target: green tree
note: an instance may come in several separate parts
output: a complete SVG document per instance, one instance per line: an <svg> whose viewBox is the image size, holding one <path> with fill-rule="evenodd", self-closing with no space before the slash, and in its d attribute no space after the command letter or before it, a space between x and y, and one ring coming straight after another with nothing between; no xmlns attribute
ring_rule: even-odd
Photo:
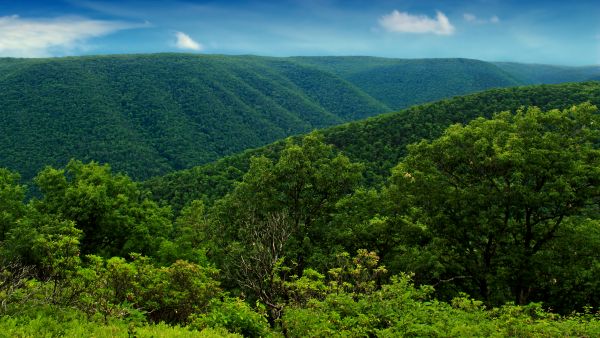
<svg viewBox="0 0 600 338"><path fill-rule="evenodd" d="M256 157L252 159L249 171L244 176L242 182L238 183L233 192L220 201L217 206L219 226L217 237L227 240L244 240L244 232L248 224L263 222L274 214L284 213L291 224L292 228L285 256L294 261L297 267L297 273L301 274L306 265L309 253L319 249L319 241L324 238L323 234L328 231L327 224L338 200L351 193L361 180L363 166L352 162L345 156L335 152L332 146L323 143L322 136L316 133L305 136L298 144L289 138L286 145L275 162L265 157Z"/></svg>
<svg viewBox="0 0 600 338"><path fill-rule="evenodd" d="M134 252L150 255L155 254L161 243L171 231L170 210L159 206L145 197L136 184L127 176L120 174L112 174L109 166L92 162L85 164L79 161L71 160L64 169L46 168L39 173L35 180L44 197L32 204L41 212L51 214L63 219L74 221L77 227L83 231L81 249L84 254L100 254L106 256L120 256L125 257Z"/></svg>
<svg viewBox="0 0 600 338"><path fill-rule="evenodd" d="M270 307L272 321L280 316L281 281L279 277L290 272L300 276L310 260L313 265L317 253L329 250L327 244L323 242L331 214L338 200L352 192L361 178L362 166L351 162L346 156L336 153L330 145L324 144L320 135L313 133L296 143L290 138L275 162L263 156L252 158L249 170L231 193L217 203L213 237L221 246L223 265L230 279L254 297Z"/></svg>
<svg viewBox="0 0 600 338"><path fill-rule="evenodd" d="M483 299L495 301L505 301L504 295L508 290L518 304L528 302L530 292L535 288L536 277L532 264L539 252L555 239L557 233L570 217L585 214L591 204L598 203L600 174L600 152L596 147L599 140L599 120L596 107L589 104L582 104L569 109L544 112L537 108L522 109L513 115L507 112L498 114L492 119L479 118L465 126L455 125L449 127L441 137L433 141L423 141L409 147L409 154L393 171L390 190L397 195L403 195L407 205L418 206L417 219L424 223L448 253L458 257L459 265L448 278L467 277Z"/></svg>
<svg viewBox="0 0 600 338"><path fill-rule="evenodd" d="M163 264L174 262L181 259L196 263L207 263L207 259L206 254L214 243L209 240L210 222L204 203L200 200L194 200L191 204L181 210L181 215L175 220L171 240L161 242L159 255Z"/></svg>
<svg viewBox="0 0 600 338"><path fill-rule="evenodd" d="M13 227L18 219L22 217L25 212L25 206L23 202L25 194L25 187L19 184L19 175L4 168L0 168L0 242L4 241L6 233Z"/></svg>

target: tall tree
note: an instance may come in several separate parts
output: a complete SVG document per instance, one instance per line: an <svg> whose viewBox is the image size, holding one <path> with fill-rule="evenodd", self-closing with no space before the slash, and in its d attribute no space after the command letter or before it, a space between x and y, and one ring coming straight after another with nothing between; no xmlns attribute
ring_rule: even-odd
<svg viewBox="0 0 600 338"><path fill-rule="evenodd" d="M250 219L254 224L266 220L275 213L285 213L292 227L287 254L294 253L294 260L297 265L297 272L301 273L305 266L307 257L314 247L314 242L319 240L329 217L338 200L352 192L361 179L363 166L352 162L345 156L334 151L332 146L325 144L319 134L313 133L304 137L298 145L290 138L275 163L266 157L257 157L252 159L250 168L233 192L218 203L220 228L218 234L220 238L241 239L239 229L244 229Z"/></svg>
<svg viewBox="0 0 600 338"><path fill-rule="evenodd" d="M81 249L84 254L99 254L107 256L118 256L126 257L133 252L149 255L153 255L171 230L170 213L169 208L161 208L155 203L147 199L132 180L125 175L112 173L109 166L91 162L87 164L73 160L68 163L65 169L56 169L48 167L41 171L36 178L36 182L44 196L41 200L34 203L35 207L42 212L58 216L63 219L75 222L77 228L83 231L83 237L81 241Z"/></svg>
<svg viewBox="0 0 600 338"><path fill-rule="evenodd" d="M296 142L289 138L285 147L275 161L264 157L256 157L252 159L250 168L232 192L216 204L216 219L213 238L221 244L223 264L229 278L259 300L270 306L272 319L277 318L281 310L278 300L279 273L284 270L300 276L314 254L324 250L322 233L326 231L328 221L337 201L352 192L361 178L362 166L351 162L348 158L335 152L331 146L324 144L320 135L313 133Z"/></svg>
<svg viewBox="0 0 600 338"><path fill-rule="evenodd" d="M0 168L0 242L4 241L7 232L15 225L17 220L25 214L25 206L23 202L25 194L25 187L19 184L19 175L4 168Z"/></svg>
<svg viewBox="0 0 600 338"><path fill-rule="evenodd" d="M409 147L409 155L394 169L390 189L398 194L405 194L409 202L419 207L419 220L425 224L434 236L441 239L447 251L459 256L462 271L457 274L468 276L483 298L501 300L507 283L516 302L522 304L527 301L536 281L532 266L533 259L556 235L570 217L584 214L590 206L598 202L600 177L600 151L597 147L600 134L600 120L595 106L583 104L568 109L543 112L537 108L521 109L514 115L507 112L498 114L492 119L479 118L464 126L458 124L449 127L441 137L433 141L423 141Z"/></svg>

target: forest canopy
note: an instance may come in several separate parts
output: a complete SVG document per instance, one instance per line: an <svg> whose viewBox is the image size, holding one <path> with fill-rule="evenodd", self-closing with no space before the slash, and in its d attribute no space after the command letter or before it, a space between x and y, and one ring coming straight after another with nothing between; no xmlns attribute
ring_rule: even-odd
<svg viewBox="0 0 600 338"><path fill-rule="evenodd" d="M558 109L523 107L514 112L499 112L464 123L452 123L435 136L411 144L379 186L370 185L368 167L326 142L327 137L318 132L280 142L276 151L251 156L248 167L234 185L211 204L199 199L186 203L178 212L151 199L144 187L106 165L72 160L63 168L45 167L33 180L40 194L27 200L17 173L0 169L0 302L0 327L10 335L98 333L109 328L122 334L173 335L189 329L203 336L243 335L248 336L493 336L596 336L600 334L599 308L600 238L599 224L600 116L595 105L584 103Z"/></svg>

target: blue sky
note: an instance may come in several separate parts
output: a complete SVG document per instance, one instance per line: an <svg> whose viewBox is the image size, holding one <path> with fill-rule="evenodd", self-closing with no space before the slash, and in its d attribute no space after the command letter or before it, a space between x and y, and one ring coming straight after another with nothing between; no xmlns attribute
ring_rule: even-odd
<svg viewBox="0 0 600 338"><path fill-rule="evenodd" d="M352 0L152 1L127 0L117 1L74 0L52 1L0 0L0 56L35 57L98 54L171 52L175 51L216 54L250 54L276 56L309 55L366 55L405 58L462 57L486 60L573 65L600 64L600 1L513 1L491 0L460 1L396 0Z"/></svg>

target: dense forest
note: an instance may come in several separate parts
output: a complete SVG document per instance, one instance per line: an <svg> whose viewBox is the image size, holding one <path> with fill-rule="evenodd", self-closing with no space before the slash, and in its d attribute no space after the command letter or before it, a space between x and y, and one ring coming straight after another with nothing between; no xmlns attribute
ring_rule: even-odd
<svg viewBox="0 0 600 338"><path fill-rule="evenodd" d="M0 98L3 113L0 118L0 165L19 172L28 181L46 165L63 166L72 158L111 164L115 170L125 172L135 179L144 179L211 162L224 156L265 145L285 137L401 109L413 105L497 87L513 86L518 84L575 81L599 75L594 68L565 67L559 79L537 74L557 74L549 70L538 70L538 65L518 65L504 68L492 63L465 59L422 59L412 60L359 57L322 57L282 58L247 56L157 54L24 59L0 58Z"/></svg>
<svg viewBox="0 0 600 338"><path fill-rule="evenodd" d="M194 334L207 337L242 336L322 337L327 336L577 336L599 336L600 274L600 116L598 112L600 82L499 89L445 100L297 136L200 167L139 183L109 165L83 159L40 169L27 188L15 170L0 169L0 332L9 336L183 336Z"/></svg>
<svg viewBox="0 0 600 338"><path fill-rule="evenodd" d="M376 187L381 185L392 169L406 154L406 146L422 139L432 139L440 136L447 127L454 123L465 123L477 117L492 117L494 113L502 111L516 112L522 106L536 106L545 110L562 109L585 102L600 106L600 82L585 82L554 85L544 85L488 90L483 92L416 106L397 112L382 115L325 129L319 131L323 136L326 143L334 145L336 149L341 151L353 161L362 163L365 167L364 176L367 186ZM201 199L209 205L233 189L234 183L248 170L251 157L260 155L274 159L286 143L281 141L267 146L220 159L215 162L153 178L144 182L144 186L151 191L155 200L162 201L177 210L193 200Z"/></svg>
<svg viewBox="0 0 600 338"><path fill-rule="evenodd" d="M594 80L600 76L600 66L581 66L577 67L535 64L526 64L511 62L494 62L498 67L511 74L520 82L524 84L553 84L565 82L573 82Z"/></svg>

